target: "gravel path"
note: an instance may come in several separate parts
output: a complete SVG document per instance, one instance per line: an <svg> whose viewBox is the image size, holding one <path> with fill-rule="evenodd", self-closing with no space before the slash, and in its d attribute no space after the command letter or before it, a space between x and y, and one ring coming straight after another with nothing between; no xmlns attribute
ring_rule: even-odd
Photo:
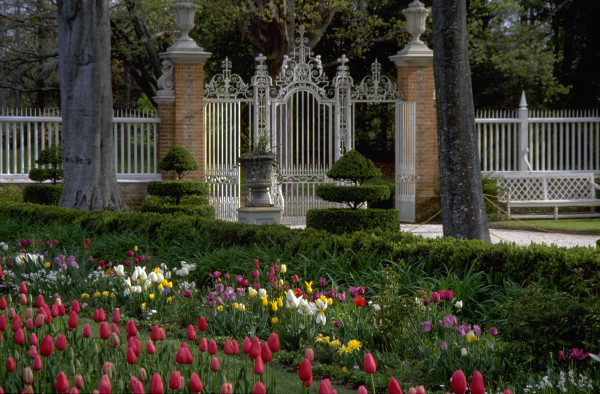
<svg viewBox="0 0 600 394"><path fill-rule="evenodd" d="M491 238L493 243L506 242L522 246L527 246L533 243L550 245L553 244L563 247L584 246L596 246L596 242L600 237L596 235L569 234L525 231L517 230L490 229ZM430 238L441 237L443 234L442 225L438 224L428 224L424 225L414 224L401 224L401 230L411 232L415 234Z"/></svg>

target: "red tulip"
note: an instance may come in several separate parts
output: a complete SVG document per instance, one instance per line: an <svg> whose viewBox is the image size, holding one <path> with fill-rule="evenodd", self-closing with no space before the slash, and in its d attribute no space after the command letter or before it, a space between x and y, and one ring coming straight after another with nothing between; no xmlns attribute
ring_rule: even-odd
<svg viewBox="0 0 600 394"><path fill-rule="evenodd" d="M69 383L67 378L64 372L60 371L62 372L59 372L56 379L55 388L56 392L61 393L67 393L69 388Z"/></svg>
<svg viewBox="0 0 600 394"><path fill-rule="evenodd" d="M164 390L162 379L160 374L156 373L155 373L152 378L151 380L150 389L149 393L154 394L163 394Z"/></svg>
<svg viewBox="0 0 600 394"><path fill-rule="evenodd" d="M127 352L127 363L129 364L133 364L137 363L137 357L134 350L130 347L128 347Z"/></svg>
<svg viewBox="0 0 600 394"><path fill-rule="evenodd" d="M100 324L100 338L105 340L109 338L111 333L110 334L110 329L107 322L103 321Z"/></svg>
<svg viewBox="0 0 600 394"><path fill-rule="evenodd" d="M42 294L39 294L36 299L35 307L39 308L40 306L45 304L45 302Z"/></svg>
<svg viewBox="0 0 600 394"><path fill-rule="evenodd" d="M131 390L133 394L144 394L144 388L142 382L139 381L135 376L131 376L130 380L130 384Z"/></svg>
<svg viewBox="0 0 600 394"><path fill-rule="evenodd" d="M507 389L502 393L505 394L513 394L513 392L511 390Z"/></svg>
<svg viewBox="0 0 600 394"><path fill-rule="evenodd" d="M239 346L237 341L235 340L233 340L231 341L233 349L232 350L232 354L239 354Z"/></svg>
<svg viewBox="0 0 600 394"><path fill-rule="evenodd" d="M32 369L30 367L26 367L23 371L23 375L22 378L23 382L27 385L31 385L33 383L34 379L34 377Z"/></svg>
<svg viewBox="0 0 600 394"><path fill-rule="evenodd" d="M200 342L199 345L199 351L204 352L206 352L208 348L208 343L205 337L203 337Z"/></svg>
<svg viewBox="0 0 600 394"><path fill-rule="evenodd" d="M6 310L7 308L7 304L5 296L2 296L0 299L0 310Z"/></svg>
<svg viewBox="0 0 600 394"><path fill-rule="evenodd" d="M99 388L98 390L99 394L111 394L111 390L112 390L110 379L107 375L103 375L101 378Z"/></svg>
<svg viewBox="0 0 600 394"><path fill-rule="evenodd" d="M15 344L20 345L24 344L25 340L25 338L23 330L20 327L16 332L13 339Z"/></svg>
<svg viewBox="0 0 600 394"><path fill-rule="evenodd" d="M114 371L114 364L111 362L107 361L103 364L102 371L103 375L108 375L109 378L111 378Z"/></svg>
<svg viewBox="0 0 600 394"><path fill-rule="evenodd" d="M6 330L7 326L6 316L3 314L1 315L0 316L0 331L2 331L2 332Z"/></svg>
<svg viewBox="0 0 600 394"><path fill-rule="evenodd" d="M262 359L259 354L259 356L255 359L254 367L253 370L254 374L258 375L262 375L264 371L264 365Z"/></svg>
<svg viewBox="0 0 600 394"><path fill-rule="evenodd" d="M176 390L181 388L181 375L179 371L173 371L170 377L169 382L169 388L173 389L177 389Z"/></svg>
<svg viewBox="0 0 600 394"><path fill-rule="evenodd" d="M266 389L264 385L261 381L258 381L254 387L252 391L252 394L266 394Z"/></svg>
<svg viewBox="0 0 600 394"><path fill-rule="evenodd" d="M25 327L28 331L32 331L34 327L34 322L32 318L27 318Z"/></svg>
<svg viewBox="0 0 600 394"><path fill-rule="evenodd" d="M190 324L187 328L187 339L190 341L194 341L196 338L196 332L193 326L193 325Z"/></svg>
<svg viewBox="0 0 600 394"><path fill-rule="evenodd" d="M329 379L325 379L320 382L319 393L320 394L332 394L333 392L331 385L331 383Z"/></svg>
<svg viewBox="0 0 600 394"><path fill-rule="evenodd" d="M471 392L471 394L485 394L485 388L482 374L477 370L476 370L473 375L470 388Z"/></svg>
<svg viewBox="0 0 600 394"><path fill-rule="evenodd" d="M214 372L218 372L220 369L220 363L218 358L217 357L213 357L213 358L211 361L210 369Z"/></svg>
<svg viewBox="0 0 600 394"><path fill-rule="evenodd" d="M46 318L45 314L43 313L37 312L39 313L35 316L34 323L35 327L40 328L42 327L45 322Z"/></svg>
<svg viewBox="0 0 600 394"><path fill-rule="evenodd" d="M190 378L190 391L193 393L199 393L203 390L203 386L201 381L199 377L196 373L192 373L191 377Z"/></svg>
<svg viewBox="0 0 600 394"><path fill-rule="evenodd" d="M367 390L366 386L362 385L358 387L357 394L368 394L368 390Z"/></svg>
<svg viewBox="0 0 600 394"><path fill-rule="evenodd" d="M33 346L37 346L38 344L38 339L36 333L32 333L30 336L29 344Z"/></svg>
<svg viewBox="0 0 600 394"><path fill-rule="evenodd" d="M80 305L78 301L79 300L74 300L71 305L71 311L75 311L75 313L79 314L81 307L80 309Z"/></svg>
<svg viewBox="0 0 600 394"><path fill-rule="evenodd" d="M309 381L307 380L312 379L312 369L310 361L306 358L301 362L301 363L299 367L299 378L304 382Z"/></svg>
<svg viewBox="0 0 600 394"><path fill-rule="evenodd" d="M207 327L207 322L204 316L203 316L199 318L198 322L198 326L199 330L204 331L202 332L206 331Z"/></svg>
<svg viewBox="0 0 600 394"><path fill-rule="evenodd" d="M21 394L34 394L34 391L32 386L30 385L26 385L28 386L25 386ZM3 390L2 393L3 394Z"/></svg>
<svg viewBox="0 0 600 394"><path fill-rule="evenodd" d="M243 353L248 354L250 350L251 346L251 341L249 337L247 336L246 336L243 343L242 348Z"/></svg>
<svg viewBox="0 0 600 394"><path fill-rule="evenodd" d="M33 360L34 359L38 356L38 353L37 348L35 345L31 345L28 351L28 357Z"/></svg>
<svg viewBox="0 0 600 394"><path fill-rule="evenodd" d="M166 339L166 332L165 328L163 328L161 327L159 331L160 333L160 340L162 341Z"/></svg>
<svg viewBox="0 0 600 394"><path fill-rule="evenodd" d="M66 310L64 304L62 304L62 303L58 305L58 311L60 316L64 316L66 314Z"/></svg>
<svg viewBox="0 0 600 394"><path fill-rule="evenodd" d="M134 321L130 320L126 323L127 340L132 337L136 337L138 333L138 329ZM158 337L160 340L160 334L158 333L159 334ZM153 330L154 332L154 327Z"/></svg>
<svg viewBox="0 0 600 394"><path fill-rule="evenodd" d="M403 392L398 381L395 378L391 377L388 386L388 390L390 394L403 394Z"/></svg>
<svg viewBox="0 0 600 394"><path fill-rule="evenodd" d="M53 351L53 341L51 336L47 334L42 340L40 346L40 355L45 357L51 355Z"/></svg>
<svg viewBox="0 0 600 394"><path fill-rule="evenodd" d="M8 357L6 364L6 371L11 372L15 370L16 368L16 362L13 357Z"/></svg>
<svg viewBox="0 0 600 394"><path fill-rule="evenodd" d="M273 333L270 334L268 341L268 345L272 353L273 352L278 352L280 349L280 344L278 334L277 334L273 332Z"/></svg>
<svg viewBox="0 0 600 394"><path fill-rule="evenodd" d="M59 316L59 310L57 305L55 304L53 305L52 305L50 310L50 314L52 318L57 318L55 317Z"/></svg>
<svg viewBox="0 0 600 394"><path fill-rule="evenodd" d="M160 328L156 325L152 327L151 336L152 341L156 342L160 340L161 333L160 332Z"/></svg>
<svg viewBox="0 0 600 394"><path fill-rule="evenodd" d="M20 294L26 294L27 292L27 287L25 282L23 280L20 285L19 290Z"/></svg>
<svg viewBox="0 0 600 394"><path fill-rule="evenodd" d="M96 309L94 313L94 321L97 323L103 322L105 319L105 313L102 307L101 309Z"/></svg>
<svg viewBox="0 0 600 394"><path fill-rule="evenodd" d="M313 376L311 375L309 379L310 380L304 381L303 380L302 385L307 388L312 386L313 380Z"/></svg>
<svg viewBox="0 0 600 394"><path fill-rule="evenodd" d="M456 394L462 394L466 393L467 389L467 387L466 378L464 374L461 370L457 370L453 373L452 377L451 384L452 391Z"/></svg>
<svg viewBox="0 0 600 394"><path fill-rule="evenodd" d="M139 356L141 353L141 345L140 340L136 337L130 337L128 341L128 347L131 347L134 351L136 356Z"/></svg>
<svg viewBox="0 0 600 394"><path fill-rule="evenodd" d="M231 341L227 338L225 341L224 346L224 353L227 355L232 355L233 353L233 346Z"/></svg>
<svg viewBox="0 0 600 394"><path fill-rule="evenodd" d="M146 349L148 354L152 354L156 353L156 348L154 344L151 340L147 340L146 345Z"/></svg>
<svg viewBox="0 0 600 394"><path fill-rule="evenodd" d="M114 323L112 323L111 328L111 333L116 333L114 334L119 335L120 333L120 332L116 324Z"/></svg>
<svg viewBox="0 0 600 394"><path fill-rule="evenodd" d="M38 371L42 369L42 362L40 357L38 356L36 356L33 363L32 367L34 371Z"/></svg>
<svg viewBox="0 0 600 394"><path fill-rule="evenodd" d="M66 346L66 336L62 334L58 334L55 344L56 349L61 351L65 350Z"/></svg>
<svg viewBox="0 0 600 394"><path fill-rule="evenodd" d="M371 354L367 353L364 358L364 369L366 373L371 374L375 372L376 372L376 365L374 360Z"/></svg>
<svg viewBox="0 0 600 394"><path fill-rule="evenodd" d="M221 388L220 393L221 394L233 394L233 388L231 384L232 383L224 383Z"/></svg>
<svg viewBox="0 0 600 394"><path fill-rule="evenodd" d="M3 270L1 265L0 268L0 281L3 277Z"/></svg>
<svg viewBox="0 0 600 394"><path fill-rule="evenodd" d="M254 337L251 343L250 349L248 355L249 353L250 358L253 360L259 356L260 354L260 343L258 338Z"/></svg>
<svg viewBox="0 0 600 394"><path fill-rule="evenodd" d="M115 308L112 319L113 323L120 323L121 319L120 310L119 308Z"/></svg>
<svg viewBox="0 0 600 394"><path fill-rule="evenodd" d="M272 354L269 346L267 342L266 342L262 344L260 356L261 358L264 362L268 362L272 360Z"/></svg>
<svg viewBox="0 0 600 394"><path fill-rule="evenodd" d="M13 319L12 330L14 332L21 328L22 324L22 320L20 315L16 315Z"/></svg>
<svg viewBox="0 0 600 394"><path fill-rule="evenodd" d="M307 348L305 351L305 358L309 360L310 362L314 361L314 350L311 348Z"/></svg>
<svg viewBox="0 0 600 394"><path fill-rule="evenodd" d="M8 311L7 317L11 320L15 318L17 316L15 308L11 307Z"/></svg>
<svg viewBox="0 0 600 394"><path fill-rule="evenodd" d="M89 323L86 323L86 324L83 329L82 333L83 337L87 338L91 336L91 329Z"/></svg>
<svg viewBox="0 0 600 394"><path fill-rule="evenodd" d="M71 310L68 321L68 330L70 331L78 326L78 318L77 313L73 310Z"/></svg>
<svg viewBox="0 0 600 394"><path fill-rule="evenodd" d="M213 340L211 340L208 345L208 353L212 355L216 354L218 349L218 347L215 341Z"/></svg>
<svg viewBox="0 0 600 394"><path fill-rule="evenodd" d="M74 377L74 386L78 389L82 389L84 386L84 379L82 375L78 374L77 373Z"/></svg>

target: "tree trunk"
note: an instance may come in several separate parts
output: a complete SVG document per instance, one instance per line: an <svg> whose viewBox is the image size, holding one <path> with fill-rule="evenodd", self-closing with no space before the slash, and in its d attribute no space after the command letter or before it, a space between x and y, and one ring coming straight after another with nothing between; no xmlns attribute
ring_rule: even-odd
<svg viewBox="0 0 600 394"><path fill-rule="evenodd" d="M112 120L113 113L110 68L109 0L58 0L58 9L59 66L62 120L62 132L61 139L63 154L64 183L60 206L90 210L119 210L126 207L120 195L114 163Z"/></svg>
<svg viewBox="0 0 600 394"><path fill-rule="evenodd" d="M489 231L482 191L481 174L475 127L474 112L470 70L467 49L466 20L466 9L465 0L450 1L444 0L433 0L433 37L434 67L437 113L438 143L441 195L441 202L444 236L490 241Z"/></svg>

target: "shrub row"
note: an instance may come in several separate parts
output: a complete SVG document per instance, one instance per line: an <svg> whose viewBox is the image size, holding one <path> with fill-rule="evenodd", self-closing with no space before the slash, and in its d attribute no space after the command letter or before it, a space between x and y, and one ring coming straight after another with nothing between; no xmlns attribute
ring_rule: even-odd
<svg viewBox="0 0 600 394"><path fill-rule="evenodd" d="M353 205L357 205L364 201L377 202L388 199L390 195L390 190L387 185L350 186L342 186L328 184L317 186L316 191L317 196L327 201L331 201L349 203Z"/></svg>
<svg viewBox="0 0 600 394"><path fill-rule="evenodd" d="M24 186L23 191L23 201L25 202L44 205L52 205L57 206L60 201L62 193L62 186L53 185L45 184L34 184Z"/></svg>
<svg viewBox="0 0 600 394"><path fill-rule="evenodd" d="M143 201L139 211L146 213L150 212L164 214L171 214L180 213L188 215L197 215L206 218L215 218L215 208L210 205L184 205L164 204L147 201Z"/></svg>
<svg viewBox="0 0 600 394"><path fill-rule="evenodd" d="M306 221L306 227L308 228L325 230L330 233L337 234L351 233L356 231L374 229L378 228L385 231L394 232L398 232L400 228L400 222L398 212L394 210L372 209L359 209L355 210L347 209L332 209L312 209L307 212ZM365 187L352 187L355 189L361 189ZM387 186L383 185L384 190L387 192Z"/></svg>
<svg viewBox="0 0 600 394"><path fill-rule="evenodd" d="M279 225L269 225L255 226L206 218L195 215L100 211L94 212L24 203L7 203L0 206L0 215L44 224L57 222L78 224L91 233L123 232L127 230L147 235L152 239L158 237L185 242L190 242L203 235L209 236L213 243L224 247L269 244L283 245L281 249L293 255L297 254L316 259L326 254L346 254L350 265L357 265L366 260L372 261L375 256L383 266L386 260L396 261L403 260L409 263L422 262L425 272L433 272L439 269L447 269L459 272L470 267L487 273L492 282L502 284L504 280L511 279L517 282L528 281L552 283L560 289L570 291L581 284L581 280L597 280L600 269L600 250L586 247L566 248L533 244L529 248L505 244L487 244L479 241L457 240L449 238L427 239L408 233L378 230L364 231L341 235L330 234L322 230L298 230Z"/></svg>

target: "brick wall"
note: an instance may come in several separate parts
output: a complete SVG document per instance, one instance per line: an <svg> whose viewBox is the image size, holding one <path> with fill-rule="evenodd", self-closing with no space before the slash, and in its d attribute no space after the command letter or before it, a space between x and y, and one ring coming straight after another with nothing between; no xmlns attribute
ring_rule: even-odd
<svg viewBox="0 0 600 394"><path fill-rule="evenodd" d="M424 66L418 65L400 65L398 69L398 90L403 93L403 100L416 103L416 118L415 159L416 175L422 178L416 185L415 207L417 220L428 219L424 216L426 208L431 204L431 200L436 197L435 191L439 183L439 174L437 144L436 111L434 97L434 86L433 65Z"/></svg>

